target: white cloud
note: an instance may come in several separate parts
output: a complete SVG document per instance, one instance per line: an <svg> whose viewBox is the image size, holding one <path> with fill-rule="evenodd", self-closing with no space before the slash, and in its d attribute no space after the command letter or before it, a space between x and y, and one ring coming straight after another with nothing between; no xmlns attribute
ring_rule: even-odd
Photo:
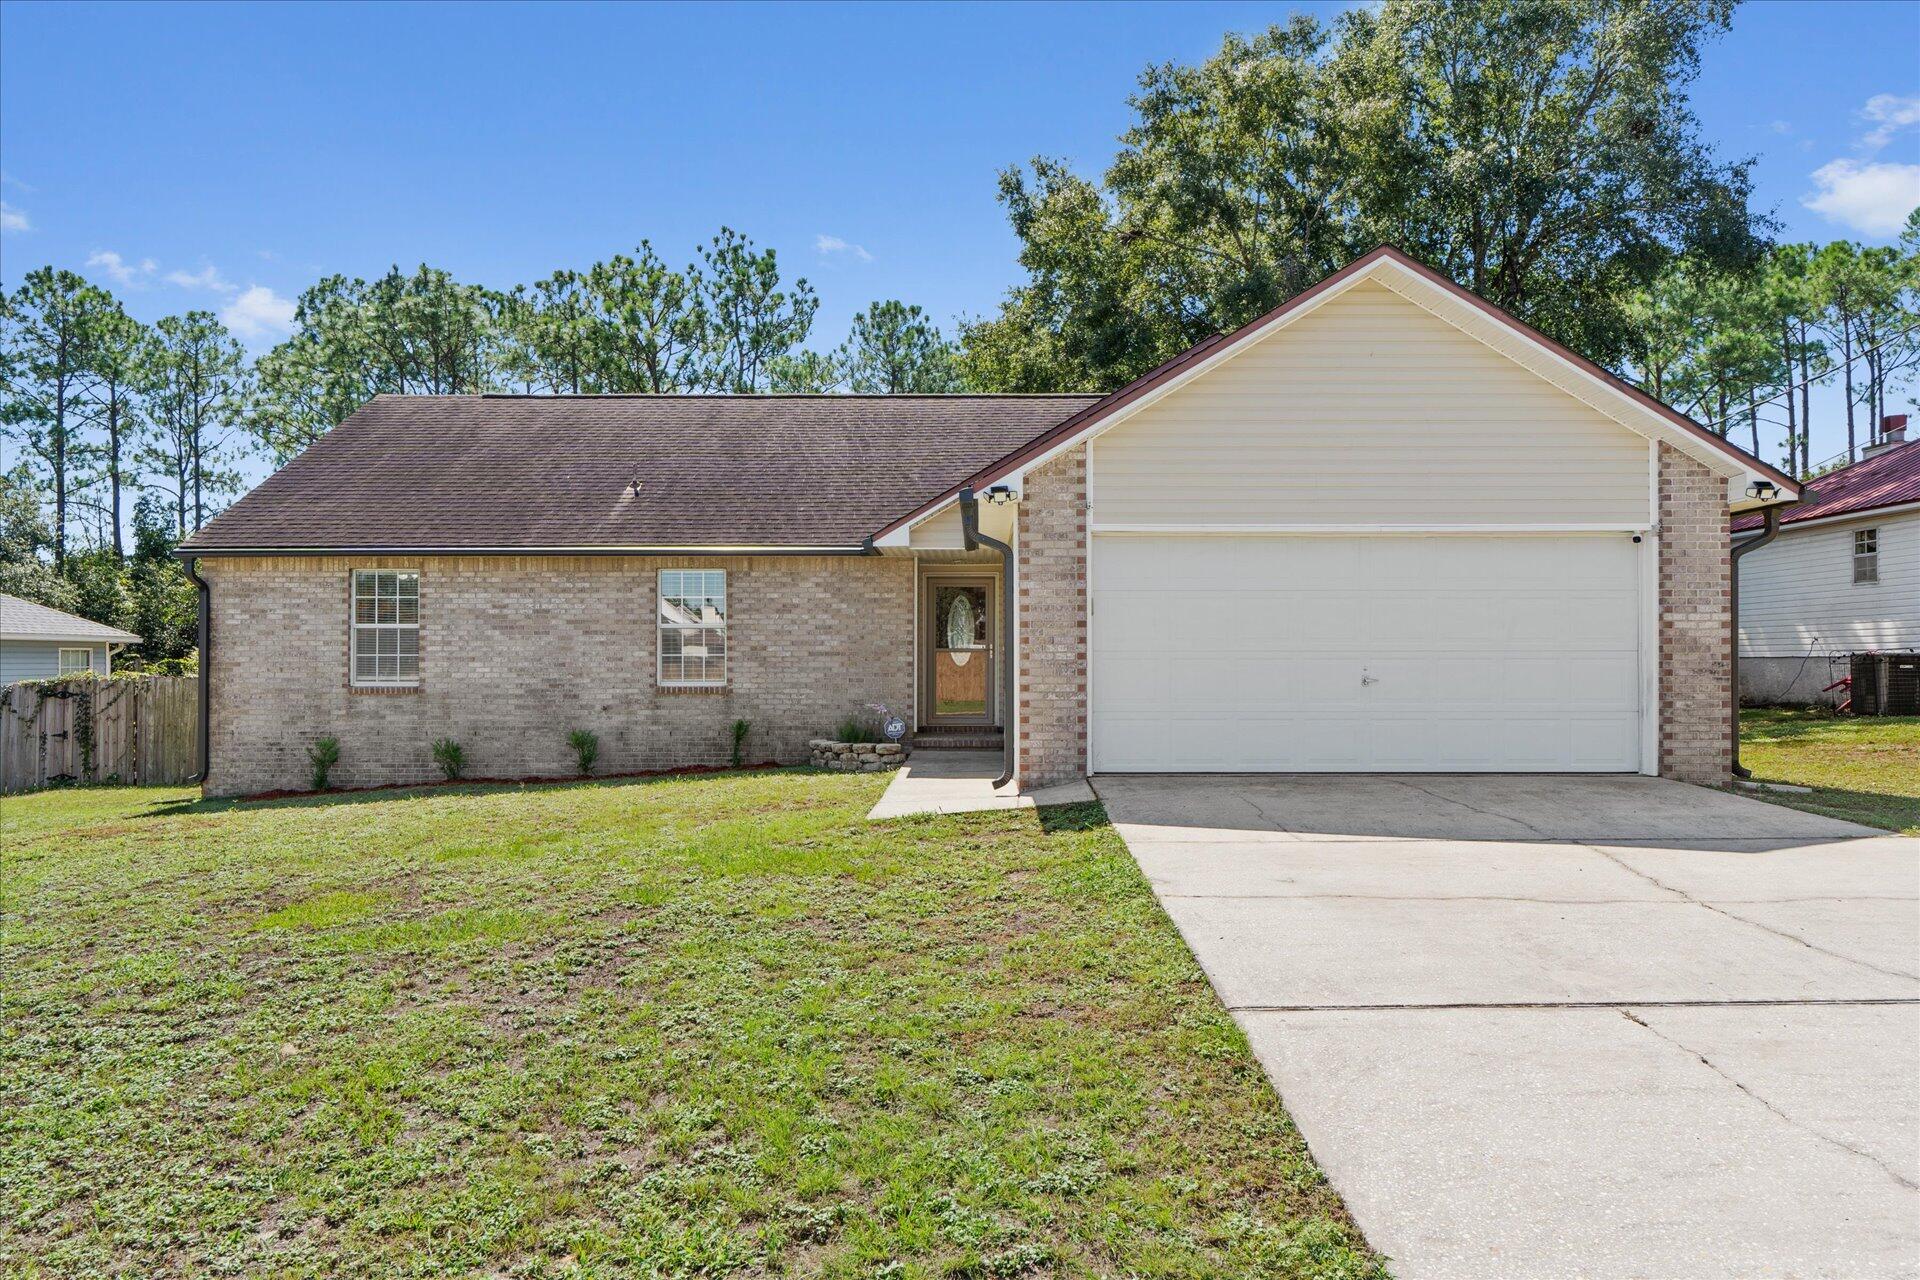
<svg viewBox="0 0 1920 1280"><path fill-rule="evenodd" d="M191 273L178 269L169 272L164 278L169 284L188 289L202 289L224 295L230 295L237 292L237 287L224 279L212 265L206 265L198 272Z"/></svg>
<svg viewBox="0 0 1920 1280"><path fill-rule="evenodd" d="M24 232L32 229L30 220L26 212L0 200L0 231L15 232Z"/></svg>
<svg viewBox="0 0 1920 1280"><path fill-rule="evenodd" d="M873 255L861 245L849 242L839 237L825 234L816 235L815 247L818 252L828 255L840 253L846 253L864 262L873 262Z"/></svg>
<svg viewBox="0 0 1920 1280"><path fill-rule="evenodd" d="M149 276L156 270L157 265L151 258L143 259L136 263L129 263L119 253L109 250L95 250L87 259L86 266L100 270L117 283L125 287L138 287L141 278Z"/></svg>
<svg viewBox="0 0 1920 1280"><path fill-rule="evenodd" d="M1885 162L1864 162L1841 157L1821 167L1810 176L1820 190L1802 199L1805 206L1865 234L1890 236L1899 232L1909 214L1920 205L1920 165Z"/></svg>
<svg viewBox="0 0 1920 1280"><path fill-rule="evenodd" d="M1802 196L1803 205L1855 231L1870 235L1891 236L1900 231L1909 215L1920 203L1920 165L1871 159L1902 131L1920 125L1920 97L1884 93L1868 98L1857 117L1875 126L1855 140L1853 157L1838 157L1814 170L1810 177L1817 190Z"/></svg>
<svg viewBox="0 0 1920 1280"><path fill-rule="evenodd" d="M295 304L277 294L270 288L255 284L238 293L222 310L221 318L228 328L243 339L257 340L289 332L294 324Z"/></svg>
<svg viewBox="0 0 1920 1280"><path fill-rule="evenodd" d="M1864 119L1876 122L1877 127L1861 138L1861 145L1869 151L1877 150L1885 146L1899 130L1920 124L1920 96L1907 97L1891 94L1879 94L1869 99L1861 113Z"/></svg>

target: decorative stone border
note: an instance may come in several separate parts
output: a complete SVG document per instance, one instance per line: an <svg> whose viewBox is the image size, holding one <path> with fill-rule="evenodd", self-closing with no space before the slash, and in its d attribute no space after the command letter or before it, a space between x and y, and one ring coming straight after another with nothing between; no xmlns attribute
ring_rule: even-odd
<svg viewBox="0 0 1920 1280"><path fill-rule="evenodd" d="M813 767L849 772L875 772L895 769L904 764L909 754L908 748L898 743L846 743L822 738L809 741L810 762Z"/></svg>

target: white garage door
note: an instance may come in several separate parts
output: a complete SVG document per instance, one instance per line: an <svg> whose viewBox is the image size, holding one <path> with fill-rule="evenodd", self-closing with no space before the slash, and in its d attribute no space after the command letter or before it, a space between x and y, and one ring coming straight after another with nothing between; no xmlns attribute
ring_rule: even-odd
<svg viewBox="0 0 1920 1280"><path fill-rule="evenodd" d="M1640 760L1639 549L1629 536L1157 536L1097 534L1093 548L1092 741L1094 771L1633 771Z"/></svg>

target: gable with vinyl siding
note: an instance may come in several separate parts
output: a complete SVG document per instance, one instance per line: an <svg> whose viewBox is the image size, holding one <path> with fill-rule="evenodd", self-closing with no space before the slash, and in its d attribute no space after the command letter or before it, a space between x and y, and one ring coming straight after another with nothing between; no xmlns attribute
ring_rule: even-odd
<svg viewBox="0 0 1920 1280"><path fill-rule="evenodd" d="M1581 526L1642 529L1650 524L1649 441L1401 295L1370 280L1353 288L1095 438L1092 444L1092 520L1095 528L1328 526Z"/></svg>

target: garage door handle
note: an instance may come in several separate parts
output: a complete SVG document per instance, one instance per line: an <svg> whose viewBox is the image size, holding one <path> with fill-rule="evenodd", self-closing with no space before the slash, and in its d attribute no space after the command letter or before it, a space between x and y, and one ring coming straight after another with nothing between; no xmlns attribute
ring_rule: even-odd
<svg viewBox="0 0 1920 1280"><path fill-rule="evenodd" d="M1372 677L1368 675L1363 674L1361 681L1362 686L1368 686L1378 682L1377 678Z"/></svg>

